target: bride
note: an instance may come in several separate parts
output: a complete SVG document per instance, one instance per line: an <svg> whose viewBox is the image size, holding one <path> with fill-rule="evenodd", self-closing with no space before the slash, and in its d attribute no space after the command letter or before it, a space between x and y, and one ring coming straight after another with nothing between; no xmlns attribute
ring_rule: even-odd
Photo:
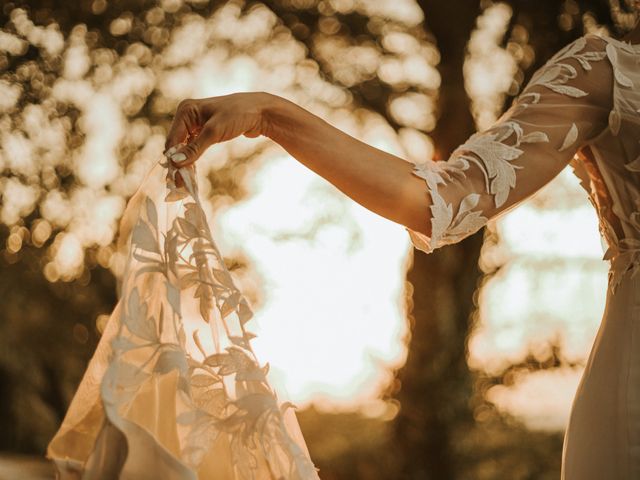
<svg viewBox="0 0 640 480"><path fill-rule="evenodd" d="M47 457L55 461L61 479L318 479L291 407L271 386L267 366L259 363L251 348L252 334L244 327L252 314L248 303L235 286L213 241L198 196L194 163L209 146L243 135L251 138L263 135L280 144L289 154L364 207L405 227L414 246L426 253L461 240L530 197L569 165L581 180L599 217L600 233L607 246L604 259L610 262L606 303L602 321L574 399L562 454L563 480L640 479L640 275L640 133L640 2L635 3L636 26L622 39L588 33L564 47L539 69L512 105L490 128L472 135L445 160L415 164L361 142L290 101L267 92L249 92L181 101L166 141L165 159L152 170L129 204L121 223L120 245L129 257L119 300L59 431L48 446Z"/></svg>

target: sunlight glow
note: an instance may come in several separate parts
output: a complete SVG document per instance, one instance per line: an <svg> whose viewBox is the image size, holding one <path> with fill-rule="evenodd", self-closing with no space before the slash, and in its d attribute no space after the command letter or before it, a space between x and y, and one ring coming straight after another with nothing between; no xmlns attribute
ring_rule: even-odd
<svg viewBox="0 0 640 480"><path fill-rule="evenodd" d="M345 199L341 193L329 187L314 174L288 157L270 161L255 179L257 194L247 201L235 206L222 217L219 237L227 246L242 245L265 280L267 303L256 315L257 335L254 344L259 357L266 359L280 375L290 397L301 405L324 397L344 407L352 407L376 394L378 389L390 380L385 367L401 364L405 352L401 341L405 331L400 302L407 242L403 229ZM310 239L299 236L328 214L337 220L320 226ZM277 188L285 178L287 188Z"/></svg>
<svg viewBox="0 0 640 480"><path fill-rule="evenodd" d="M499 2L487 7L477 19L477 28L473 31L468 44L468 54L464 64L465 82L465 87L472 101L472 112L479 130L483 130L490 126L498 118L506 94L509 90L517 67L512 55L505 49L498 47L504 35L512 14L511 7L505 3Z"/></svg>
<svg viewBox="0 0 640 480"><path fill-rule="evenodd" d="M569 363L585 364L604 310L608 264L602 260L604 249L599 233L597 216L578 180L567 166L556 178L511 212L494 222L500 239L497 245L484 251L482 256L495 257L493 250L500 250L503 261L499 270L480 290L480 321L469 342L469 365L495 375L510 365L522 361L529 350L541 361L550 354L550 341L559 344L561 359ZM582 368L563 368L521 373L514 385L496 387L489 391L487 399L526 422L530 428L563 430L566 425L572 399Z"/></svg>

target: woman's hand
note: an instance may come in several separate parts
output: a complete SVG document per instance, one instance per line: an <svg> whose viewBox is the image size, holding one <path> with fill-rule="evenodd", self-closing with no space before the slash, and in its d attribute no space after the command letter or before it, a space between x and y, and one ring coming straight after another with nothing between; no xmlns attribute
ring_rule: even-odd
<svg viewBox="0 0 640 480"><path fill-rule="evenodd" d="M180 168L192 165L211 144L230 140L240 135L252 138L265 134L266 121L263 114L266 106L276 96L263 92L241 92L226 95L201 99L183 99L179 104L165 143L165 154L176 168Z"/></svg>

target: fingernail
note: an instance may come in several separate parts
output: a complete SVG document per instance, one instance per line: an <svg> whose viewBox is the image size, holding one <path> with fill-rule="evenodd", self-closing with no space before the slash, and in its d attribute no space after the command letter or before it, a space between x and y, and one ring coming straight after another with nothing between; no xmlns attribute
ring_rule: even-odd
<svg viewBox="0 0 640 480"><path fill-rule="evenodd" d="M170 156L172 162L178 164L183 161L187 159L187 157L184 153L180 152L179 153L175 153Z"/></svg>
<svg viewBox="0 0 640 480"><path fill-rule="evenodd" d="M175 146L173 146L166 150L164 153L165 156L170 157L177 151L178 147L177 145Z"/></svg>

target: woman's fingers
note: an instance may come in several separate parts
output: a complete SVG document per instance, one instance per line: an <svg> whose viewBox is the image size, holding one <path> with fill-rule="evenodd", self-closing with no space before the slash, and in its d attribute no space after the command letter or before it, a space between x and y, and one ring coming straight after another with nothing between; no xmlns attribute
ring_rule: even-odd
<svg viewBox="0 0 640 480"><path fill-rule="evenodd" d="M174 147L179 147L179 145L184 143L201 129L203 121L198 102L196 100L188 99L179 103L171 126L165 142L165 154L169 154L168 150Z"/></svg>
<svg viewBox="0 0 640 480"><path fill-rule="evenodd" d="M216 140L213 122L210 121L206 123L197 136L194 137L189 143L180 146L173 152L167 152L170 159L175 166L180 168L193 164L207 148L213 144Z"/></svg>

